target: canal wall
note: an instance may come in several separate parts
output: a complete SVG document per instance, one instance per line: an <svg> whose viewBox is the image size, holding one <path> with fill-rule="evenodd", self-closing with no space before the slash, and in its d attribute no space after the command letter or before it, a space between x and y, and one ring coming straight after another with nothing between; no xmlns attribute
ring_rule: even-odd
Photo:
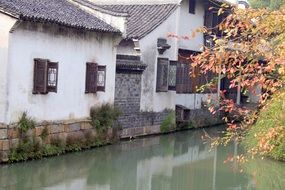
<svg viewBox="0 0 285 190"><path fill-rule="evenodd" d="M54 155L61 154L70 151L77 151L82 149L94 147L113 143L121 139L152 135L156 135L164 133L178 131L186 128L174 125L168 126L167 130L163 129L162 126L160 116L155 117L155 114L147 113L143 113L149 116L144 116L144 118L149 118L144 122L145 126L137 127L132 126L128 128L116 127L107 129L103 131L93 127L90 119L83 120L69 121L47 122L38 124L35 128L27 130L24 134L16 124L7 125L3 124L0 124L0 163L11 161L10 159L11 153L17 149L22 148L21 143L23 143L25 139L28 139L34 143L28 146L34 146L53 145L60 146L61 150L58 154L56 151ZM191 125L185 127L187 128L193 128L206 127L208 126L222 124L221 115L219 114L214 116L205 108L197 110L190 110L190 120ZM170 112L165 112L164 118Z"/></svg>
<svg viewBox="0 0 285 190"><path fill-rule="evenodd" d="M47 123L37 124L36 128L30 129L24 133L18 128L16 124L12 125L8 125L0 124L0 162L9 162L9 155L12 151L16 149L27 139L35 144L41 145L56 145L63 149L72 149L73 147L78 149L87 147L91 147L97 145L102 145L110 143L118 139L119 135L117 129L113 128L108 129L105 131L100 131L94 128L91 124L91 120L79 120L75 121L66 121Z"/></svg>

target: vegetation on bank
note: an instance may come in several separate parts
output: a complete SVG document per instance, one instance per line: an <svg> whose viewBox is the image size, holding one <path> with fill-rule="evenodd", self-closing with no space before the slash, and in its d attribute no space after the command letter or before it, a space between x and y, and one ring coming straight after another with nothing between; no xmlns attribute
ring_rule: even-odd
<svg viewBox="0 0 285 190"><path fill-rule="evenodd" d="M170 131L175 129L176 127L176 118L175 113L174 111L170 111L170 112L167 116L163 121L160 127L161 132L164 133L170 132Z"/></svg>
<svg viewBox="0 0 285 190"><path fill-rule="evenodd" d="M257 154L263 156L268 156L281 161L285 161L285 89L282 89L281 91L273 95L272 99L267 102L263 109L260 110L260 113L256 123L249 129L246 135L243 143L250 152L252 156Z"/></svg>
<svg viewBox="0 0 285 190"><path fill-rule="evenodd" d="M92 107L90 111L90 115L93 127L99 130L105 130L112 127L113 126L115 122L121 114L120 110L117 108L109 104L105 104L100 107Z"/></svg>
<svg viewBox="0 0 285 190"><path fill-rule="evenodd" d="M28 116L27 112L24 112L17 123L17 127L20 133L19 141L18 146L10 150L8 157L10 163L29 160L40 159L46 157L58 155L63 154L69 152L79 151L84 149L88 149L105 145L112 143L114 139L110 139L108 136L108 129L113 127L113 125L120 113L119 110L107 104L100 107L96 108L91 108L90 113L91 119L91 123L94 129L96 129L96 134L91 131L83 131L81 136L75 136L69 135L65 138L57 137L53 137L49 135L49 131L47 127L44 128L40 136L36 137L32 130L36 127L36 121L32 118Z"/></svg>

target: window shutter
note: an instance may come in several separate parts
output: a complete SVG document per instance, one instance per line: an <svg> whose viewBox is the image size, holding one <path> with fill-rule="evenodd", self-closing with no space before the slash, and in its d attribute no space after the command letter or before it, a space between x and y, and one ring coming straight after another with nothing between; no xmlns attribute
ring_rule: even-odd
<svg viewBox="0 0 285 190"><path fill-rule="evenodd" d="M169 60L164 58L160 58L158 59L157 68L157 84L156 91L159 92L167 92L168 90L168 72Z"/></svg>
<svg viewBox="0 0 285 190"><path fill-rule="evenodd" d="M50 92L55 92L55 93L57 92L58 76L58 62L48 62L47 77L48 78L47 81L47 91Z"/></svg>
<svg viewBox="0 0 285 190"><path fill-rule="evenodd" d="M197 67L191 67L191 72L192 72L190 77L191 77L190 93L195 93L197 92L197 88L199 88L200 78L199 74L198 69Z"/></svg>
<svg viewBox="0 0 285 190"><path fill-rule="evenodd" d="M96 93L97 91L97 77L98 67L97 63L87 63L86 66L86 88L85 92L88 93Z"/></svg>
<svg viewBox="0 0 285 190"><path fill-rule="evenodd" d="M103 91L103 92L105 91L106 75L106 66L98 66L97 82L97 91Z"/></svg>
<svg viewBox="0 0 285 190"><path fill-rule="evenodd" d="M208 28L212 28L213 24L213 12L211 10L207 9L206 8L205 14L205 18L204 25Z"/></svg>
<svg viewBox="0 0 285 190"><path fill-rule="evenodd" d="M169 73L168 80L169 90L174 90L175 92L176 88L176 84L177 80L176 82L177 68L177 61L170 61L169 66Z"/></svg>
<svg viewBox="0 0 285 190"><path fill-rule="evenodd" d="M34 80L33 93L36 94L46 94L47 92L47 68L48 60L44 59L34 59Z"/></svg>
<svg viewBox="0 0 285 190"><path fill-rule="evenodd" d="M183 93L183 68L181 63L178 63L177 65L177 69L176 84L176 92L179 93Z"/></svg>
<svg viewBox="0 0 285 190"><path fill-rule="evenodd" d="M191 64L192 63L188 62L187 61L186 66L185 73L186 71L185 81L185 85L186 89L185 89L184 93L192 93L193 91L193 87L192 85L194 84L193 77L192 69Z"/></svg>
<svg viewBox="0 0 285 190"><path fill-rule="evenodd" d="M194 14L195 14L196 2L196 0L189 0L189 13Z"/></svg>

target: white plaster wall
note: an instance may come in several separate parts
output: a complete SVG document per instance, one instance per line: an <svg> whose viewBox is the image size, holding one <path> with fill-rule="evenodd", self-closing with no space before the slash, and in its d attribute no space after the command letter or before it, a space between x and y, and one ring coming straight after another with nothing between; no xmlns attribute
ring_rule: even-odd
<svg viewBox="0 0 285 190"><path fill-rule="evenodd" d="M95 10L78 3L71 0L69 1L71 2L78 6L82 9L90 13L103 20L110 25L118 29L122 32L123 36L126 36L126 21L127 15L125 16L115 16L105 13L98 11L100 10Z"/></svg>
<svg viewBox="0 0 285 190"><path fill-rule="evenodd" d="M179 3L183 0L88 0L100 4L160 4L175 3ZM225 0L228 2L232 3L236 3L238 1L236 0ZM196 0L199 2L204 1L202 0Z"/></svg>
<svg viewBox="0 0 285 190"><path fill-rule="evenodd" d="M140 52L136 51L135 48L134 42L131 40L124 40L122 41L121 41L117 48L117 54L126 55L130 55L139 56L141 55Z"/></svg>
<svg viewBox="0 0 285 190"><path fill-rule="evenodd" d="M196 5L195 14L193 14L189 13L189 1L187 0L182 0L181 5L180 17L179 22L179 36L187 36L191 38L188 40L179 39L179 46L178 44L179 49L191 50L196 51L202 51L204 41L204 37L202 33L196 33L196 34L194 38L192 36L192 32L204 26L204 18L205 10L204 6L203 1L196 1ZM178 105L182 105L190 109L201 109L202 102L208 101L207 100L210 95L212 98L216 98L218 94L176 94L176 104Z"/></svg>
<svg viewBox="0 0 285 190"><path fill-rule="evenodd" d="M179 48L184 49L198 51L202 51L202 47L204 42L204 38L202 33L197 33L195 37L193 39L192 36L192 32L204 26L204 15L205 9L203 3L203 1L196 1L196 7L195 14L193 14L189 13L189 0L183 0L181 3L181 7L179 23L179 36L187 36L191 38L188 40L180 39L179 42Z"/></svg>
<svg viewBox="0 0 285 190"><path fill-rule="evenodd" d="M161 92L157 93L156 90L157 58L160 57L164 58L168 58L171 60L177 60L178 57L177 52L177 38L168 38L168 33L178 33L178 21L180 13L179 7L170 17L157 28L145 37L140 40L140 45L142 57L143 62L148 65L147 69L144 71L142 79L142 86L141 107L142 111L152 111L159 112L165 109L175 109L175 96L176 92L172 91L165 92ZM163 54L164 55L159 55L157 49L157 39L162 37L163 38L167 38L168 42L172 47Z"/></svg>
<svg viewBox="0 0 285 190"><path fill-rule="evenodd" d="M88 1L92 1L99 4L161 4L174 3L178 3L182 0L90 0Z"/></svg>
<svg viewBox="0 0 285 190"><path fill-rule="evenodd" d="M84 34L81 32L76 33L70 32L62 34L54 32L42 32L43 28L38 27L38 31L33 31L21 28L19 28L10 34L9 61L9 71L8 86L9 106L7 122L15 122L23 111L28 111L28 114L39 121L46 120L57 120L78 119L85 118L89 116L90 107L94 106L98 106L104 103L109 103L113 104L114 100L115 80L115 60L116 48L114 48L114 37L95 33L88 33ZM50 93L46 95L32 95L33 83L33 58L45 58L59 63L58 93ZM100 65L107 65L106 92L99 92L96 94L85 94L85 84L86 62L96 62Z"/></svg>
<svg viewBox="0 0 285 190"><path fill-rule="evenodd" d="M17 20L9 16L0 13L0 122L4 123L5 121L5 117L7 102L7 85L6 87L7 81L7 74L8 56L9 38L9 34L10 30Z"/></svg>

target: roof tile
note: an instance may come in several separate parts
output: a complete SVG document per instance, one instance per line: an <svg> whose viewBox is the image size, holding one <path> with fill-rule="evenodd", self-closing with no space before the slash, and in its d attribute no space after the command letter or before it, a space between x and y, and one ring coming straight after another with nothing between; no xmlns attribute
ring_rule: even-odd
<svg viewBox="0 0 285 190"><path fill-rule="evenodd" d="M119 31L103 21L93 15L86 12L81 9L77 6L71 3L67 0L0 0L0 12L4 12L9 13L16 16L20 19L28 20L32 20L44 22L50 22L75 28L80 28L88 30L103 32L112 32L119 33Z"/></svg>
<svg viewBox="0 0 285 190"><path fill-rule="evenodd" d="M99 5L102 7L106 9L115 11L116 12L126 12L130 15L127 19L127 38L131 39L132 38L136 38L140 39L144 37L152 31L168 18L178 7L178 5L176 4L154 4L150 5Z"/></svg>

